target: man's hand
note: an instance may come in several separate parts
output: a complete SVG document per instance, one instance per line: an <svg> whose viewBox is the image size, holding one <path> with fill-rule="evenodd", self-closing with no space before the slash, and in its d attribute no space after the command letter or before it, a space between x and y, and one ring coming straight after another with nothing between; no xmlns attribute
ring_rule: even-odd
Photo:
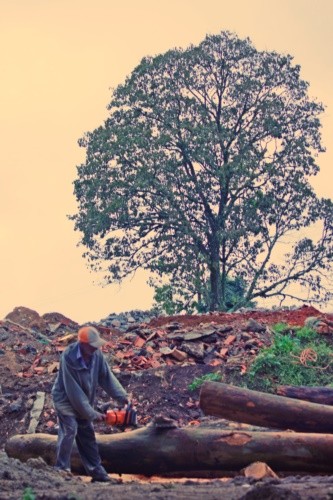
<svg viewBox="0 0 333 500"><path fill-rule="evenodd" d="M98 422L102 422L105 421L105 416L106 418L105 414L95 411L96 415L94 419L94 421Z"/></svg>

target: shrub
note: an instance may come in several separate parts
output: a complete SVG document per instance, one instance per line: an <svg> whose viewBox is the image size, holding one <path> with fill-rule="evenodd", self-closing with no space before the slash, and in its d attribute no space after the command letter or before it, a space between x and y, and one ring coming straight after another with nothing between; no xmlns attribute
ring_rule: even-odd
<svg viewBox="0 0 333 500"><path fill-rule="evenodd" d="M247 387L254 389L273 392L275 391L277 385L299 385L314 386L319 385L324 386L330 384L332 380L333 370L333 354L331 346L327 340L308 327L296 328L292 329L286 325L278 324L272 328L274 333L274 341L271 346L261 351L250 367L246 376Z"/></svg>

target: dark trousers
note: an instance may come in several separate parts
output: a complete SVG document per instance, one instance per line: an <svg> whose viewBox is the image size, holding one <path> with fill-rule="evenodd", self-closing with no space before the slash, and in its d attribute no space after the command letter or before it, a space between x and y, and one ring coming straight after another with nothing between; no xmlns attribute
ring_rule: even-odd
<svg viewBox="0 0 333 500"><path fill-rule="evenodd" d="M88 475L94 478L106 475L106 471L102 465L96 440L94 428L92 422L65 415L57 413L59 425L57 448L57 455L55 467L64 470L70 470L71 455L73 446L75 441L84 467Z"/></svg>

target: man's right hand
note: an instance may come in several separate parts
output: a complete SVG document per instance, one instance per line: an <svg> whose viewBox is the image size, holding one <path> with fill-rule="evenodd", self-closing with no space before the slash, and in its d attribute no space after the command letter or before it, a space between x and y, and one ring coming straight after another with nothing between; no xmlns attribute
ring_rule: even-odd
<svg viewBox="0 0 333 500"><path fill-rule="evenodd" d="M95 411L96 415L94 419L94 421L98 422L102 422L105 421L106 416L105 415L105 414Z"/></svg>

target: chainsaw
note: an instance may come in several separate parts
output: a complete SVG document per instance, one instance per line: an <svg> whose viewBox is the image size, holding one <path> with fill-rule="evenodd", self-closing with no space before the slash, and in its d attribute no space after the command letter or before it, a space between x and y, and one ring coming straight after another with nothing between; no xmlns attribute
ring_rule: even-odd
<svg viewBox="0 0 333 500"><path fill-rule="evenodd" d="M102 409L103 411L107 410L105 414L105 423L111 426L114 426L119 428L134 427L138 427L137 420L137 411L133 407L132 403L128 403L125 408L120 410L118 409L107 409L111 404L103 405Z"/></svg>

